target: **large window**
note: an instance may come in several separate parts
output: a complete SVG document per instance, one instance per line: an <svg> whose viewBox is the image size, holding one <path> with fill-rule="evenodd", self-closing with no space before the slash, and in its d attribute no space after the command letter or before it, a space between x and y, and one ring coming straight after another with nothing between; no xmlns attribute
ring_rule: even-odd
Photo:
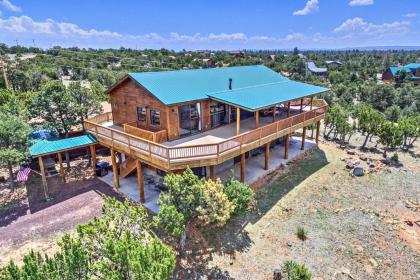
<svg viewBox="0 0 420 280"><path fill-rule="evenodd" d="M228 119L226 108L227 107L225 104L216 102L213 102L211 105L211 127L213 128L224 124L227 123Z"/></svg>
<svg viewBox="0 0 420 280"><path fill-rule="evenodd" d="M181 137L193 134L199 132L201 129L200 105L200 104L201 103L195 103L197 104L193 104L183 105L178 107L179 117L179 132Z"/></svg>
<svg viewBox="0 0 420 280"><path fill-rule="evenodd" d="M156 125L156 126L160 125L160 111L156 109L151 109L150 112L150 121L151 125Z"/></svg>
<svg viewBox="0 0 420 280"><path fill-rule="evenodd" d="M147 114L147 110L146 107L137 107L137 118L139 122L143 122L146 123Z"/></svg>

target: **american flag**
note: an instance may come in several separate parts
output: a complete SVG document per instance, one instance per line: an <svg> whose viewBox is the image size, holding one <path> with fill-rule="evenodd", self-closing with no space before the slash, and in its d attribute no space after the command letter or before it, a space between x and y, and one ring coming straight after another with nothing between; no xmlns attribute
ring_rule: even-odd
<svg viewBox="0 0 420 280"><path fill-rule="evenodd" d="M20 168L17 175L17 181L20 182L26 182L28 179L28 175L30 174L31 170L29 167L20 167Z"/></svg>

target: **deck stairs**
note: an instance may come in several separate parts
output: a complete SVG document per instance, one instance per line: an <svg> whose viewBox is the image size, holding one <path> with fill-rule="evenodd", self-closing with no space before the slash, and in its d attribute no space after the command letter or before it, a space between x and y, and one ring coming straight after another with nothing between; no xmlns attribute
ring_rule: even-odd
<svg viewBox="0 0 420 280"><path fill-rule="evenodd" d="M126 160L121 163L121 165L120 174L122 178L125 178L131 174L136 170L136 160L130 157L127 157Z"/></svg>

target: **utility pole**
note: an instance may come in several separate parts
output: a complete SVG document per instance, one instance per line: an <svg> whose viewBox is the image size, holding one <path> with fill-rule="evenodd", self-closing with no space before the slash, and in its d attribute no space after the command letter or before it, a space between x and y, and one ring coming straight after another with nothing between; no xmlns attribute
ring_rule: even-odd
<svg viewBox="0 0 420 280"><path fill-rule="evenodd" d="M8 80L6 72L6 63L4 61L0 60L0 65L2 69L3 77L5 85L5 87L8 91L9 87Z"/></svg>

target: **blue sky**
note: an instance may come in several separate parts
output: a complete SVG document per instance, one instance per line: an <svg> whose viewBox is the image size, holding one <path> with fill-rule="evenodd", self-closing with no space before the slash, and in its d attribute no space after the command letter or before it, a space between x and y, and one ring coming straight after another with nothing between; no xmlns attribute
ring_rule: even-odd
<svg viewBox="0 0 420 280"><path fill-rule="evenodd" d="M56 45L101 48L113 47L150 48L189 49L285 49L297 46L301 48L337 48L361 46L420 45L420 0L272 0L244 1L215 0L211 1L197 0L181 1L160 0L148 1L74 0L70 1L46 0L0 0L0 42L12 45L17 43L29 46L48 47Z"/></svg>

